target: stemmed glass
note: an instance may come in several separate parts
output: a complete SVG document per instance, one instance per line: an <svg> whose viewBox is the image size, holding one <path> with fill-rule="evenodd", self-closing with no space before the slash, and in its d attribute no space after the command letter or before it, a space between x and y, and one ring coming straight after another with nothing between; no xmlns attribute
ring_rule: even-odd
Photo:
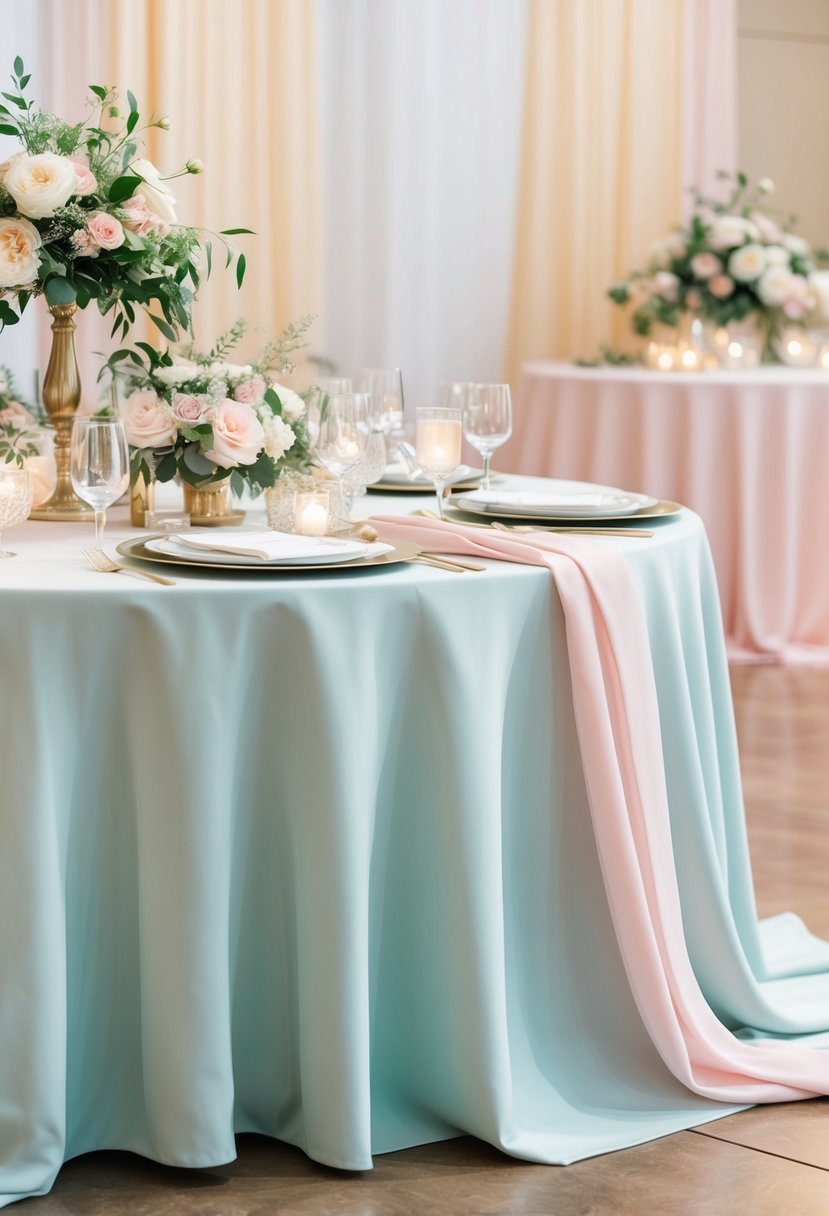
<svg viewBox="0 0 829 1216"><path fill-rule="evenodd" d="M363 494L368 486L380 480L386 468L386 450L385 437L380 430L370 430L365 452L359 461L344 473L341 485L341 512L346 519L350 518L355 498Z"/></svg>
<svg viewBox="0 0 829 1216"><path fill-rule="evenodd" d="M76 494L93 508L95 515L95 549L102 549L107 508L125 493L129 483L128 449L123 424L119 419L93 417L76 419L73 425L70 455L70 471L72 484Z"/></svg>
<svg viewBox="0 0 829 1216"><path fill-rule="evenodd" d="M510 438L512 431L512 415L510 389L507 384L468 384L463 397L463 430L465 438L482 456L484 469L482 487L487 492L490 488L490 464L492 453Z"/></svg>
<svg viewBox="0 0 829 1216"><path fill-rule="evenodd" d="M460 464L462 441L462 411L454 408L419 408L416 412L416 456L421 470L435 487L439 518L443 519L442 497L445 485Z"/></svg>
<svg viewBox="0 0 829 1216"><path fill-rule="evenodd" d="M314 452L319 463L335 476L339 498L343 498L343 475L362 460L365 454L370 432L370 406L368 394L358 393L328 395L320 401Z"/></svg>
<svg viewBox="0 0 829 1216"><path fill-rule="evenodd" d="M385 436L402 428L403 421L404 404L401 372L399 368L363 369L359 374L358 385L360 390L370 395L374 424Z"/></svg>
<svg viewBox="0 0 829 1216"><path fill-rule="evenodd" d="M0 559L13 558L15 553L2 549L2 529L16 525L26 519L32 507L32 487L28 472L24 469L6 467L0 470Z"/></svg>

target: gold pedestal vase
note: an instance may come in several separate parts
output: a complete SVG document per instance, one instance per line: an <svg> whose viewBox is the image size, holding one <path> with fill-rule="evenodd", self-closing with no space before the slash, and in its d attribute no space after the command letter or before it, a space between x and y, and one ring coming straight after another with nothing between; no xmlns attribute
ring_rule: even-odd
<svg viewBox="0 0 829 1216"><path fill-rule="evenodd" d="M42 390L43 402L49 419L55 430L55 457L57 472L56 488L52 496L47 502L32 510L29 519L49 521L72 521L93 520L94 512L73 491L70 474L70 450L72 426L81 395L80 377L74 343L76 303L51 305L49 310L53 317L51 328L53 336L51 350Z"/></svg>
<svg viewBox="0 0 829 1216"><path fill-rule="evenodd" d="M154 478L148 482L141 473L135 481L131 483L129 492L130 514L131 525L143 528L147 526L147 514L155 510L155 497L156 483Z"/></svg>
<svg viewBox="0 0 829 1216"><path fill-rule="evenodd" d="M231 505L230 482L229 478L198 488L184 482L184 506L190 517L191 525L199 527L237 526L244 520L245 512L241 510L233 510Z"/></svg>

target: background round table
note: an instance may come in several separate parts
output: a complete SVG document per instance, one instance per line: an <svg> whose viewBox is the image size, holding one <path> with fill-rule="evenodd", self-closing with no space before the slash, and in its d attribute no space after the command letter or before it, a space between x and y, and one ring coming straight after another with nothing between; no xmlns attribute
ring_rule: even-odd
<svg viewBox="0 0 829 1216"><path fill-rule="evenodd" d="M829 662L829 372L768 367L749 372L665 373L635 368L583 368L565 364L531 363L524 366L516 399L513 439L496 457L497 468L533 475L592 480L679 501L695 510L705 522L717 573L726 635L734 657Z"/></svg>

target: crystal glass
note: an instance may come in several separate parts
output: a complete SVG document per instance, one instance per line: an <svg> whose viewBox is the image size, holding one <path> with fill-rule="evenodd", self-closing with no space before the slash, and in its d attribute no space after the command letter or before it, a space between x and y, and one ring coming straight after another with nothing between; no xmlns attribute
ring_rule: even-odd
<svg viewBox="0 0 829 1216"><path fill-rule="evenodd" d="M374 429L369 435L367 446L363 457L344 474L341 482L342 510L345 517L350 518L354 500L362 495L368 487L381 479L386 467L386 442L384 434Z"/></svg>
<svg viewBox="0 0 829 1216"><path fill-rule="evenodd" d="M482 488L487 491L490 487L490 464L492 453L508 439L512 432L512 414L510 388L505 384L469 384L463 396L463 430L465 438L482 455L484 470Z"/></svg>
<svg viewBox="0 0 829 1216"><path fill-rule="evenodd" d="M107 508L127 490L129 483L128 451L123 424L118 418L76 418L73 426L70 455L70 471L73 488L78 496L93 508L95 515L95 548L102 549Z"/></svg>
<svg viewBox="0 0 829 1216"><path fill-rule="evenodd" d="M12 558L17 555L2 548L2 530L24 521L32 508L32 487L28 472L24 469L6 467L0 468L0 559Z"/></svg>
<svg viewBox="0 0 829 1216"><path fill-rule="evenodd" d="M462 411L454 408L419 408L416 413L416 440L415 444L418 463L423 473L435 485L439 518L443 519L442 502L444 487L460 464L462 443Z"/></svg>
<svg viewBox="0 0 829 1216"><path fill-rule="evenodd" d="M323 398L318 405L317 431L314 442L314 453L318 462L332 474L336 480L338 493L342 494L342 481L344 474L359 462L365 454L370 433L370 401L368 394L360 393L333 394Z"/></svg>
<svg viewBox="0 0 829 1216"><path fill-rule="evenodd" d="M371 409L374 427L386 435L401 428L403 423L404 404L401 373L399 368L362 369L358 378L358 387L360 391L368 393L371 400Z"/></svg>

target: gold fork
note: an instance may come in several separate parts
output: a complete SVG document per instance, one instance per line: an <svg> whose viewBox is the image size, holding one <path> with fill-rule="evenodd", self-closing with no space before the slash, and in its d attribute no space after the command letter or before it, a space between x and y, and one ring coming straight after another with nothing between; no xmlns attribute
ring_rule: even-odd
<svg viewBox="0 0 829 1216"><path fill-rule="evenodd" d="M146 571L131 567L126 567L114 561L102 549L92 549L84 548L82 552L94 569L99 572L106 573L122 573L134 574L148 579L165 586L175 586L176 584L174 580Z"/></svg>

